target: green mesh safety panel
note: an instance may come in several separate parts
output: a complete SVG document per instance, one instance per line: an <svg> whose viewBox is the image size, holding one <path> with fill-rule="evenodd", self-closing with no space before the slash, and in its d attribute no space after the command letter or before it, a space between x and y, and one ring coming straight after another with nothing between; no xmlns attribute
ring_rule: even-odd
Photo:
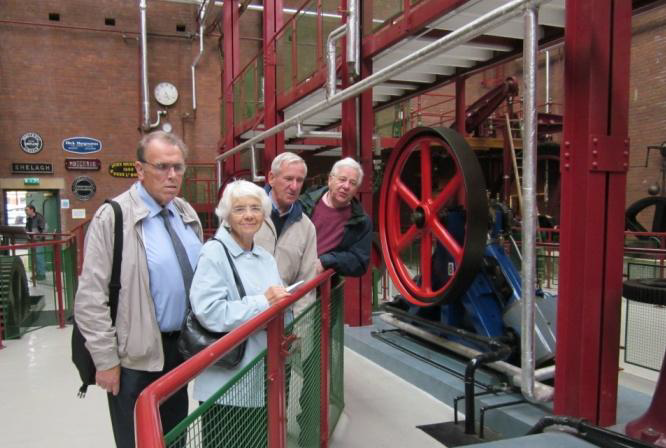
<svg viewBox="0 0 666 448"><path fill-rule="evenodd" d="M266 352L264 351L212 396L165 436L166 447L267 448L267 425ZM285 330L285 334L297 336L285 360L285 378L287 447L308 447L319 446L320 434L320 410L321 302L317 301L302 312ZM343 390L343 284L339 283L331 292L331 334L329 385L329 428L332 432L344 407Z"/></svg>

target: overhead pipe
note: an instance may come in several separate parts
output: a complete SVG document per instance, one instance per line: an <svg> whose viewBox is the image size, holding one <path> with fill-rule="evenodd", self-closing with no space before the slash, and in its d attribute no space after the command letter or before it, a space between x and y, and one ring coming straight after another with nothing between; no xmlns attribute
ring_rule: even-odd
<svg viewBox="0 0 666 448"><path fill-rule="evenodd" d="M315 104L286 120L260 133L216 157L217 164L259 142L303 121L308 118L346 100L356 96L364 91L389 79L393 76L408 70L437 54L452 49L521 14L524 6L529 0L512 0L435 41L363 79L330 97ZM549 0L530 0L533 7L537 6ZM221 179L217 178L220 186Z"/></svg>
<svg viewBox="0 0 666 448"><path fill-rule="evenodd" d="M327 74L326 96L327 100L336 95L336 53L335 42L347 33L347 25L342 25L331 32L327 37L326 52L327 68L328 76Z"/></svg>
<svg viewBox="0 0 666 448"><path fill-rule="evenodd" d="M143 122L142 127L144 131L148 131L151 129L150 116L150 108L148 86L147 50L147 33L146 18L147 0L140 0L139 4L140 14L140 35L141 57L141 84L142 92L143 114Z"/></svg>
<svg viewBox="0 0 666 448"><path fill-rule="evenodd" d="M207 14L214 2L213 0L205 0L199 11L199 51L191 66L192 98L192 107L194 116L196 116L197 105L196 94L196 68L204 52L204 43L205 21Z"/></svg>
<svg viewBox="0 0 666 448"><path fill-rule="evenodd" d="M546 391L535 389L535 319L536 251L537 212L536 195L536 151L537 129L536 90L537 53L538 49L537 33L538 19L536 2L527 2L524 12L523 73L523 93L524 128L523 143L523 203L521 232L522 236L522 282L521 351L521 391L526 399L534 403L542 403L553 400L554 390Z"/></svg>
<svg viewBox="0 0 666 448"><path fill-rule="evenodd" d="M349 0L348 3L347 23L335 29L328 35L326 44L327 78L327 98L334 96L336 92L336 49L335 44L340 38L346 35L347 39L346 44L346 62L354 77L360 76L360 55L359 44L360 22L357 0Z"/></svg>

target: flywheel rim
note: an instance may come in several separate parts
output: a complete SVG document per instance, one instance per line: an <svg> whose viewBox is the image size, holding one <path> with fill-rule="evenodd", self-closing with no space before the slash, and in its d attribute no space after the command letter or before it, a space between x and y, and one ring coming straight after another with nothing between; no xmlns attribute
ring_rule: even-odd
<svg viewBox="0 0 666 448"><path fill-rule="evenodd" d="M465 140L454 130L443 128L416 128L404 135L393 150L387 164L380 192L380 239L382 252L388 272L399 291L412 303L423 306L456 300L469 285L478 271L485 246L488 221L488 209L485 182L478 160ZM433 274L432 269L433 247L438 243L452 258L454 267L444 285L433 287ZM459 242L442 222L441 214L453 204L455 208L460 202L464 207L458 209L464 217L464 235ZM407 263L401 253L419 237L419 259L422 273L420 283L413 279ZM402 179L411 157L417 157L421 169L420 192L416 193ZM436 177L436 160L445 160L453 169L450 178L442 181L443 176ZM409 228L402 233L401 205L406 205L411 211ZM440 190L433 190L434 182L443 182Z"/></svg>

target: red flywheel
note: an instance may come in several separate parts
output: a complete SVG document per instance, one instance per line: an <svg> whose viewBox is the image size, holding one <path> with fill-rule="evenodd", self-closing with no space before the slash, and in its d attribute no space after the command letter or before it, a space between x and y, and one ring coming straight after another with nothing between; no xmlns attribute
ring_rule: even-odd
<svg viewBox="0 0 666 448"><path fill-rule="evenodd" d="M479 162L465 139L452 129L440 128L416 128L404 135L392 151L384 173L380 196L379 222L382 253L388 272L400 292L412 303L423 306L454 301L465 291L478 271L485 247L489 216L485 182ZM443 265L440 260L448 260Z"/></svg>

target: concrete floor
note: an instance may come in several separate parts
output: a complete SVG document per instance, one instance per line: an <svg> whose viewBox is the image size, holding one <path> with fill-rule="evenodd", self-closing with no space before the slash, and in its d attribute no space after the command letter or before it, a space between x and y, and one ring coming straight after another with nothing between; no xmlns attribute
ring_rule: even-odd
<svg viewBox="0 0 666 448"><path fill-rule="evenodd" d="M76 372L70 361L70 342L71 328L46 327L26 334L21 340L4 341L5 348L0 351L0 446L7 448L57 447L78 448L110 448L114 446L109 420L105 394L98 387L91 387L83 400L75 396L80 383ZM383 447L440 448L444 446L414 426L422 424L433 423L452 419L452 409L383 368L345 348L345 395L346 407L332 438L331 447Z"/></svg>

